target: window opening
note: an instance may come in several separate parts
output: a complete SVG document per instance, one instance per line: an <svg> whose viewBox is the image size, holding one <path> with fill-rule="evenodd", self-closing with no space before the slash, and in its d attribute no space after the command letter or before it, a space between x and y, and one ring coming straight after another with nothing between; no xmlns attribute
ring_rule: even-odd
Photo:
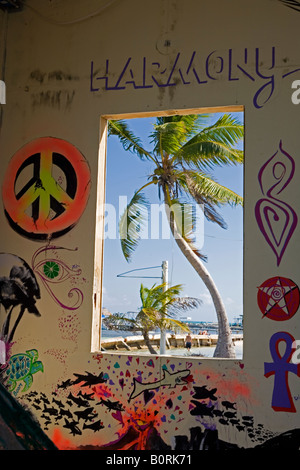
<svg viewBox="0 0 300 470"><path fill-rule="evenodd" d="M170 112L135 115L107 116L101 118L101 132L98 183L98 195L95 264L94 310L92 342L92 350L136 354L162 354L181 356L229 357L242 358L243 340L243 206L243 155L244 115L242 106L218 108ZM218 336L227 334L219 328L224 320L215 311L219 301L205 284L197 266L197 258L209 274L219 293L232 338L232 344L219 349Z"/></svg>

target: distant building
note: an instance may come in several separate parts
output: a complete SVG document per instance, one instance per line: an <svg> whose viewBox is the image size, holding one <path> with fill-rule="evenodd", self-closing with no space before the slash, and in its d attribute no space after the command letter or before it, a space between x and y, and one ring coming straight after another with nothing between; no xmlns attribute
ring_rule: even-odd
<svg viewBox="0 0 300 470"><path fill-rule="evenodd" d="M113 314L106 308L102 308L102 318L108 317L109 316Z"/></svg>

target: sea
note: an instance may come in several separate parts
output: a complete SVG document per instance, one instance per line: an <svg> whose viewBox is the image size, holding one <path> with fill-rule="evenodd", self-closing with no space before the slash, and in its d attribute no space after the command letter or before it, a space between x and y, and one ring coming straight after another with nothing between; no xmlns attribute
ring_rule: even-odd
<svg viewBox="0 0 300 470"><path fill-rule="evenodd" d="M215 344L214 346L210 346L192 347L189 352L184 348L173 348L167 350L166 355L171 356L178 356L201 357L205 357L209 358L213 357L215 349ZM101 334L103 338L112 337L120 337L124 338L135 334L140 335L139 333L133 333L132 331L118 330L119 331L103 329ZM243 341L241 340L234 343L236 355L236 359L243 359ZM142 355L149 354L149 351L146 349L142 349L130 354L135 354ZM214 335L217 334L215 329L210 330L209 328L205 328L209 335L210 334ZM232 333L242 334L242 331L232 329ZM198 334L200 328L196 328L198 329L190 332L193 334ZM160 331L152 331L150 333L156 334ZM174 333L172 330L168 333ZM159 355L159 348L158 353Z"/></svg>

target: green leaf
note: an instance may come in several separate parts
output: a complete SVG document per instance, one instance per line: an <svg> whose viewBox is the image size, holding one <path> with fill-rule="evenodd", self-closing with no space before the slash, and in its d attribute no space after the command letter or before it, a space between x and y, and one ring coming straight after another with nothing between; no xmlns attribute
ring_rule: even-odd
<svg viewBox="0 0 300 470"><path fill-rule="evenodd" d="M139 138L135 136L131 130L129 129L128 125L125 121L117 120L109 120L108 123L108 137L114 135L118 137L122 146L123 146L124 150L129 151L135 154L142 160L146 159L153 160L153 158L149 152L144 149Z"/></svg>
<svg viewBox="0 0 300 470"><path fill-rule="evenodd" d="M243 151L236 148L238 144L243 138L244 134L243 125L236 119L230 115L224 115L214 124L202 130L181 147L173 157L173 161L179 162L186 165L190 168L195 168L201 170L215 166L224 165L234 165L243 163Z"/></svg>
<svg viewBox="0 0 300 470"><path fill-rule="evenodd" d="M129 261L133 252L136 248L138 244L140 237L140 232L143 225L148 216L148 203L143 194L138 192L134 194L134 195L130 202L125 209L120 219L119 224L119 231L121 242L121 247L126 260Z"/></svg>
<svg viewBox="0 0 300 470"><path fill-rule="evenodd" d="M177 152L188 138L198 131L200 126L198 123L207 117L203 115L201 120L198 115L175 115L173 116L166 116L157 118L153 131L150 135L151 141L154 145L154 152L162 157L165 155L171 155Z"/></svg>
<svg viewBox="0 0 300 470"><path fill-rule="evenodd" d="M203 173L197 172L198 171L185 170L181 176L181 186L187 193L191 195L198 204L204 204L208 201L218 206L228 204L234 206L243 205L243 197L226 187L220 184Z"/></svg>

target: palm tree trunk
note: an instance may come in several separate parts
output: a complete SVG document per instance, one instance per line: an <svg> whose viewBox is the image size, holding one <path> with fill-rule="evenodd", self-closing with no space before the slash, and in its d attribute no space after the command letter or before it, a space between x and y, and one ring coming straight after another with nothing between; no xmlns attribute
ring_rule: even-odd
<svg viewBox="0 0 300 470"><path fill-rule="evenodd" d="M192 250L189 245L184 239L179 232L173 217L172 216L172 211L170 210L170 215L167 214L171 231L178 246L182 253L193 267L204 283L211 295L217 316L218 324L218 339L216 348L214 353L214 357L231 358L235 358L235 352L228 320L224 304L216 286L211 276L200 259ZM169 206L166 202L166 206L169 207Z"/></svg>
<svg viewBox="0 0 300 470"><path fill-rule="evenodd" d="M153 354L157 355L157 351L153 348L150 340L149 335L147 330L143 330L142 333L146 346L147 346L150 353Z"/></svg>

